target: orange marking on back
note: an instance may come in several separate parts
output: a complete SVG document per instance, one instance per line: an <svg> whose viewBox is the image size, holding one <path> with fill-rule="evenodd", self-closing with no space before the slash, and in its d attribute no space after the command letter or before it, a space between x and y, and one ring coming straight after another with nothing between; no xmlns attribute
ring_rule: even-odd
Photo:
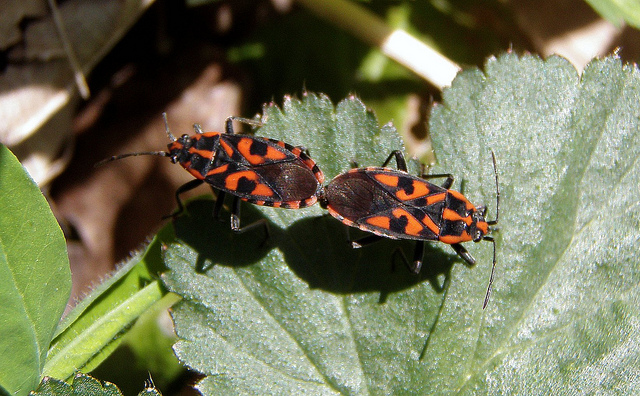
<svg viewBox="0 0 640 396"><path fill-rule="evenodd" d="M412 194L408 194L403 190L398 191L396 194L397 197L402 200L410 200L418 198L427 195L430 191L426 183L416 180L412 181L412 186L414 190Z"/></svg>
<svg viewBox="0 0 640 396"><path fill-rule="evenodd" d="M431 204L445 200L447 192L443 192L443 193L437 194L432 195L427 197L427 205L431 205Z"/></svg>
<svg viewBox="0 0 640 396"><path fill-rule="evenodd" d="M366 219L365 222L373 226L385 229L389 229L390 227L390 220L388 217L382 216L377 216Z"/></svg>
<svg viewBox="0 0 640 396"><path fill-rule="evenodd" d="M225 140L221 139L220 138L220 143L223 148L229 157L232 157L234 152L234 150Z"/></svg>
<svg viewBox="0 0 640 396"><path fill-rule="evenodd" d="M264 163L264 159L262 156L251 154L250 151L253 141L248 138L243 138L238 141L237 147L240 154L248 160L250 164L254 165L258 165Z"/></svg>
<svg viewBox="0 0 640 396"><path fill-rule="evenodd" d="M227 171L229 165L227 164L211 169L207 174L207 176L213 175L216 174L223 173Z"/></svg>
<svg viewBox="0 0 640 396"><path fill-rule="evenodd" d="M424 228L421 222L418 221L415 217L405 210L400 208L397 208L392 211L393 217L399 218L403 216L407 218L408 222L403 232L409 235L419 236L421 232Z"/></svg>
<svg viewBox="0 0 640 396"><path fill-rule="evenodd" d="M279 160L286 159L287 157L286 153L284 153L270 146L267 147L267 152L266 157L271 160Z"/></svg>
<svg viewBox="0 0 640 396"><path fill-rule="evenodd" d="M265 156L255 154L251 154L251 147L254 143L254 140L247 138L242 138L238 143L237 147L240 154L248 160L250 164L255 165L259 165L264 163L265 159L274 160L280 160L286 158L286 154L276 149L271 146L267 146L267 151Z"/></svg>
<svg viewBox="0 0 640 396"><path fill-rule="evenodd" d="M467 225L471 225L472 221L470 216L464 217L461 216L456 212L450 209L446 208L445 209L442 214L443 219L450 221L462 221L466 223Z"/></svg>
<svg viewBox="0 0 640 396"><path fill-rule="evenodd" d="M465 231L459 236L452 235L440 236L439 240L444 243L451 244L459 243L464 242L471 241L472 239L470 235Z"/></svg>
<svg viewBox="0 0 640 396"><path fill-rule="evenodd" d="M399 180L398 176L394 176L383 174L375 174L374 177L376 180L385 185L393 187L397 187Z"/></svg>
<svg viewBox="0 0 640 396"><path fill-rule="evenodd" d="M230 190L234 191L237 190L238 184L240 179L244 177L249 180L255 181L259 179L258 175L255 172L247 170L248 171L242 171L236 172L228 176L225 180L225 187Z"/></svg>
<svg viewBox="0 0 640 396"><path fill-rule="evenodd" d="M421 220L424 225L431 231L435 234L438 235L440 234L440 229L433 221L429 216L425 214L423 219Z"/></svg>
<svg viewBox="0 0 640 396"><path fill-rule="evenodd" d="M190 154L196 154L204 158L211 159L213 158L214 152L210 150L199 150L192 147L188 150Z"/></svg>
<svg viewBox="0 0 640 396"><path fill-rule="evenodd" d="M273 190L266 185L259 183L261 184L257 184L253 191L250 193L253 195L268 196L272 196L274 195Z"/></svg>
<svg viewBox="0 0 640 396"><path fill-rule="evenodd" d="M202 180L203 179L204 179L203 175L198 171L196 169L190 168L185 166L185 168L194 178Z"/></svg>

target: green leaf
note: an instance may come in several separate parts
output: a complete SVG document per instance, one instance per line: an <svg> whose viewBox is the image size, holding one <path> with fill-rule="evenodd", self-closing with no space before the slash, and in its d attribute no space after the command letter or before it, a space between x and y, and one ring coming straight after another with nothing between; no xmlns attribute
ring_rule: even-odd
<svg viewBox="0 0 640 396"><path fill-rule="evenodd" d="M37 391L31 393L32 396L64 396L68 395L79 396L121 396L122 394L115 384L108 382L102 382L86 374L78 373L73 377L72 385L62 381L48 377L44 378Z"/></svg>
<svg viewBox="0 0 640 396"><path fill-rule="evenodd" d="M624 394L635 394L640 388L640 382L628 372L640 362L639 335L640 269L637 252L640 230L639 158L640 150L640 74L635 66L624 65L615 57L592 61L580 78L566 60L555 57L543 61L536 57L508 54L488 61L484 73L477 71L464 72L444 96L444 105L436 108L433 115L434 144L443 168L460 175L473 175L465 186L472 201L490 203L493 192L488 150L495 150L502 187L497 276L492 301L486 312L463 316L458 312L475 310L473 301L480 297L486 278L463 270L453 276L449 295L460 302L443 311L426 355L431 357L447 355L445 359L435 359L426 371L425 386L494 393L543 394L559 389L575 389L580 393L605 393L613 389ZM484 255L477 272L488 273L489 258ZM448 376L435 379L432 375L446 371ZM470 288L475 289L475 298L468 299Z"/></svg>
<svg viewBox="0 0 640 396"><path fill-rule="evenodd" d="M266 394L320 393L427 394L437 389L439 393L544 394L572 388L581 393L639 393L640 384L634 371L640 362L640 268L637 257L640 235L640 71L613 58L593 61L580 76L564 59L507 54L489 60L484 71L472 69L460 74L429 119L433 141L440 163L433 173L451 172L471 202L488 205L488 219L495 215L495 187L490 151L496 152L501 190L497 264L494 292L486 310L481 309L492 263L492 244L465 244L477 261L476 268L465 267L448 245L429 244L420 277L411 276L396 259L396 271L390 267L399 247L411 258L413 242L386 240L354 251L349 246L345 227L316 207L296 211L243 205L243 225L264 217L270 222L271 239L258 230L235 236L226 223L211 221L212 202L196 200L175 224L177 240L165 253L170 272L163 277L167 287L185 298L173 311L179 341L174 348L179 358L188 366L207 375L197 386L205 394L243 393ZM380 128L358 100L349 97L334 109L325 97L308 94L300 101L286 98L282 111L271 105L264 109L266 125L256 133L307 147L329 179L349 169L351 159L363 166L380 165L391 150L402 147L391 127Z"/></svg>
<svg viewBox="0 0 640 396"><path fill-rule="evenodd" d="M0 385L9 393L23 396L38 385L51 339L69 298L71 287L71 276L64 237L45 199L37 186L10 151L0 144L0 285L0 298L3 308L0 313Z"/></svg>
<svg viewBox="0 0 640 396"><path fill-rule="evenodd" d="M137 320L125 336L121 338L122 342L115 351L96 368L90 374L95 377L117 383L122 393L132 395L139 392L141 382L146 378L152 378L157 386L162 389L169 387L185 370L174 354L172 347L176 340L168 310L179 298L176 294L170 293L161 300L163 304L157 303L148 309Z"/></svg>
<svg viewBox="0 0 640 396"><path fill-rule="evenodd" d="M44 377L39 387L36 391L30 393L31 396L122 396L122 392L112 383L105 381L100 381L86 374L78 373L74 375L72 383L70 384L60 380L49 377ZM143 390L138 393L138 396L162 396L161 392L156 389L152 381L148 381Z"/></svg>
<svg viewBox="0 0 640 396"><path fill-rule="evenodd" d="M586 0L587 3L603 17L620 28L623 21L639 30L640 28L640 4L634 0Z"/></svg>
<svg viewBox="0 0 640 396"><path fill-rule="evenodd" d="M45 374L54 378L69 379L77 370L90 371L108 357L119 344L122 337L139 316L165 296L166 292L156 276L164 269L161 259L161 244L173 238L169 225L163 229L143 252L137 255L121 267L72 309L60 325L50 349L44 369Z"/></svg>

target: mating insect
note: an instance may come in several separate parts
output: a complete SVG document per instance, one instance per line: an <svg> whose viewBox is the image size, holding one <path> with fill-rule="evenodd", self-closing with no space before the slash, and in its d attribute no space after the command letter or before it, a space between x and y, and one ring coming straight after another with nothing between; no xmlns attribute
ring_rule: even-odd
<svg viewBox="0 0 640 396"><path fill-rule="evenodd" d="M496 261L495 255L496 250L494 237L487 235L491 230L489 226L497 225L499 210L499 187L495 156L492 152L496 186L496 219L489 221L485 220L487 209L483 206L475 207L460 193L450 189L455 178L450 174L413 176L408 173L405 159L401 151L393 151L381 167L356 168L335 177L325 188L321 204L333 216L345 224L374 234L351 243L355 249L384 237L394 239L409 239L417 241L412 264L408 263L409 269L416 274L420 272L425 241L438 241L449 244L466 263L471 266L476 262L461 243L469 241L490 241L493 245L493 266L483 308L487 305L490 296ZM432 184L424 180L425 178L447 178L441 186ZM395 157L398 169L386 168L387 164Z"/></svg>
<svg viewBox="0 0 640 396"><path fill-rule="evenodd" d="M295 209L310 206L317 202L318 193L322 191L323 174L316 164L305 152L303 148L293 146L284 142L268 138L237 134L233 131L233 120L255 126L262 126L260 122L238 117L227 117L225 132L203 132L199 124L193 124L196 134L192 136L185 134L178 138L173 137L169 129L166 113L163 113L167 135L171 141L166 151L138 152L114 156L98 164L133 156L148 155L167 157L174 163L178 163L195 178L178 188L175 194L178 208L171 216L176 216L184 211L184 206L180 198L181 194L207 182L217 195L213 215L217 218L224 201L225 193L234 196L231 212L231 230L238 232L243 232L263 223L268 234L268 228L265 219L240 228L240 199L257 205Z"/></svg>

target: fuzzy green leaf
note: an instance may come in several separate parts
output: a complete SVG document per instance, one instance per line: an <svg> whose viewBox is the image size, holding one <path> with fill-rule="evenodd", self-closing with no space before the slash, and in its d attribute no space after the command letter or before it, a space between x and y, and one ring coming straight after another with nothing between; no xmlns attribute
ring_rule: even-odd
<svg viewBox="0 0 640 396"><path fill-rule="evenodd" d="M497 273L493 299L486 312L479 312L474 303L481 295L486 278L465 270L455 272L448 295L457 303L446 304L426 355L432 362L425 370L424 386L484 393L547 394L572 388L579 393L605 393L614 389L627 395L640 391L640 380L629 372L640 363L640 268L637 254L640 238L640 166L640 74L636 66L624 65L615 57L591 61L580 78L566 60L554 56L545 62L534 56L505 55L488 61L484 73L475 70L461 74L444 96L444 105L436 107L431 122L442 168L461 175L472 173L466 186L472 201L490 203L493 192L488 150L496 151L502 189ZM490 258L485 253L477 271L486 275Z"/></svg>
<svg viewBox="0 0 640 396"><path fill-rule="evenodd" d="M67 383L50 377L45 377L37 391L31 393L32 396L85 396L121 396L122 394L116 386L109 382L102 382L86 374L78 373L73 378L72 385Z"/></svg>
<svg viewBox="0 0 640 396"><path fill-rule="evenodd" d="M45 377L42 381L38 389L29 395L33 396L121 396L122 392L112 383L105 381L100 381L86 374L78 373L73 376L73 380L71 384L49 377ZM155 387L152 381L148 381L144 389L138 393L138 396L161 396L161 393Z"/></svg>
<svg viewBox="0 0 640 396"><path fill-rule="evenodd" d="M264 217L269 221L272 237L265 241L261 229L234 236L227 223L211 221L212 202L196 200L176 223L177 242L168 248L166 286L185 298L173 311L179 341L174 348L183 363L207 375L197 386L204 394L239 393L385 394L474 393L547 394L558 390L577 389L581 393L600 393L614 389L630 395L640 391L635 369L640 362L640 268L636 254L640 239L640 166L640 72L614 58L593 61L581 76L563 59L507 54L488 61L484 71L470 70L459 75L431 116L431 132L440 164L432 173L453 173L471 202L488 205L488 219L495 217L495 187L490 151L496 152L501 190L500 229L497 233L498 263L492 298L486 310L481 309L493 258L491 244L465 244L477 261L476 268L466 268L446 244L429 244L420 276L414 278L397 261L393 272L391 262L399 246L411 258L413 242L387 240L353 251L349 246L344 226L317 207L295 211L243 205L243 225ZM257 133L307 147L329 179L349 169L351 159L363 166L380 165L391 150L402 148L391 127L381 128L358 100L349 97L334 109L326 98L308 93L301 101L286 99L282 111L272 105L264 109L266 125Z"/></svg>
<svg viewBox="0 0 640 396"><path fill-rule="evenodd" d="M0 386L13 395L25 395L38 385L50 342L69 298L71 287L71 276L64 237L45 199L37 186L6 146L0 145L0 299L2 306L0 315Z"/></svg>

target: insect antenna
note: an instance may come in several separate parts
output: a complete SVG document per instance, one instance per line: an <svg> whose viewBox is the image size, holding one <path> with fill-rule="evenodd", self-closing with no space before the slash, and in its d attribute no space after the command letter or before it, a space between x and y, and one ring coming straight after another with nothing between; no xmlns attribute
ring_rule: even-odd
<svg viewBox="0 0 640 396"><path fill-rule="evenodd" d="M487 222L488 225L495 225L498 223L499 213L499 204L500 194L498 178L497 168L495 155L493 151L491 151L492 158L494 169L495 178L496 190L496 216L494 220L488 221Z"/></svg>
<svg viewBox="0 0 640 396"><path fill-rule="evenodd" d="M483 306L483 309L485 309L489 301L492 289L492 285L494 278L496 262L496 246L495 239L490 236L484 236L483 239L492 243L493 245L493 260L492 269ZM491 221L487 221L487 225L495 225L498 223L499 213L499 199L500 195L498 177L496 161L495 155L493 151L491 151L492 158L494 169L496 188L496 215L495 219Z"/></svg>
<svg viewBox="0 0 640 396"><path fill-rule="evenodd" d="M493 260L492 269L489 281L485 298L483 305L483 309L485 309L489 301L492 289L492 283L493 283L496 264L496 246L494 238L489 236L487 236L483 238L484 240L492 242L493 246Z"/></svg>
<svg viewBox="0 0 640 396"><path fill-rule="evenodd" d="M168 157L169 153L162 151L153 151L149 152L139 152L123 154L115 156L110 157L100 161L93 166L95 167L99 167L109 162L129 157L147 155L166 157Z"/></svg>
<svg viewBox="0 0 640 396"><path fill-rule="evenodd" d="M169 125L168 122L167 114L168 113L164 112L162 114L165 125L165 129L168 136L170 140L174 142L177 140L172 134L170 131Z"/></svg>
<svg viewBox="0 0 640 396"><path fill-rule="evenodd" d="M141 152L129 153L110 157L99 162L94 165L94 167L98 167L103 165L106 163L117 160L129 157L136 156L148 155L166 157L170 156L169 152L161 151L153 151L149 152ZM162 114L165 125L166 133L170 140L175 142L177 140L170 131L166 112L163 112Z"/></svg>

